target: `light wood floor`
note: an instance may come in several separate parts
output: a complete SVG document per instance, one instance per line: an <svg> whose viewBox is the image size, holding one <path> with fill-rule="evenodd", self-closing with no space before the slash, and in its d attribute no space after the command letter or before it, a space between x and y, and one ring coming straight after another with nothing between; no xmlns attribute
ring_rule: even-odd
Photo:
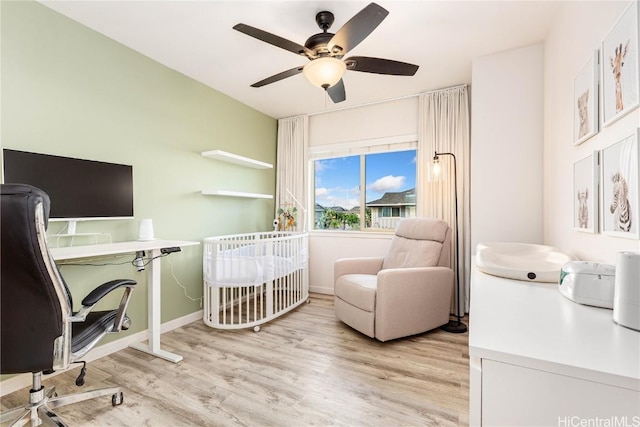
<svg viewBox="0 0 640 427"><path fill-rule="evenodd" d="M59 395L95 388L119 385L124 389L124 404L114 408L107 397L58 408L57 413L71 426L386 426L467 425L469 381L468 334L452 334L437 330L416 336L382 343L356 332L334 318L332 297L313 293L310 304L304 304L290 313L264 325L259 333L248 330L215 330L198 321L162 335L162 348L185 356L182 362L174 364L132 349L127 349L89 363L85 386L80 388L73 385L79 369L44 380L46 386L55 384ZM0 401L3 408L16 406L27 400L27 388L3 397Z"/></svg>

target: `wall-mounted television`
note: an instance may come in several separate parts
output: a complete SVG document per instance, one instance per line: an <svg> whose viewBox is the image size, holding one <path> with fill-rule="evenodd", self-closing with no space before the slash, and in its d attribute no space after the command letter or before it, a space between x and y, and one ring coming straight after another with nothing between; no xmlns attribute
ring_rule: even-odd
<svg viewBox="0 0 640 427"><path fill-rule="evenodd" d="M71 221L95 219L122 219L133 218L133 168L129 165L118 164L7 149L3 149L4 169L4 182L28 184L40 188L48 194L51 200L50 215L51 220L67 220Z"/></svg>

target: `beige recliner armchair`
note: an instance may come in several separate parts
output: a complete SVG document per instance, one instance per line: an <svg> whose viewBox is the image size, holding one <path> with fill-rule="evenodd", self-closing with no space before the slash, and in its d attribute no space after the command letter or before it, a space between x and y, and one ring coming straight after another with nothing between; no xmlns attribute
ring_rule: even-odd
<svg viewBox="0 0 640 427"><path fill-rule="evenodd" d="M338 319L369 337L384 341L421 333L448 323L454 282L454 273L451 267L450 247L451 229L445 221L429 218L405 218L398 223L388 254L383 258L350 258L337 260L334 266L335 289L335 313Z"/></svg>

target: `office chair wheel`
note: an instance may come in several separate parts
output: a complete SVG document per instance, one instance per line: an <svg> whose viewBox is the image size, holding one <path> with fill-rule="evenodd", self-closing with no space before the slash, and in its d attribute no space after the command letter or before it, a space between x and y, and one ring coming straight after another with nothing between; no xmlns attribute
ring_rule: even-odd
<svg viewBox="0 0 640 427"><path fill-rule="evenodd" d="M112 395L112 406L118 406L122 404L123 402L123 392L121 392ZM119 402L118 400L119 397Z"/></svg>

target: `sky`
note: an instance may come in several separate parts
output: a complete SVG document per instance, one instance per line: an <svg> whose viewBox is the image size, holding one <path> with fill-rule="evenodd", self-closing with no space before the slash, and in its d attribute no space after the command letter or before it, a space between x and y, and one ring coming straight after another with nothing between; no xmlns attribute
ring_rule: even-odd
<svg viewBox="0 0 640 427"><path fill-rule="evenodd" d="M360 155L320 160L315 162L315 202L325 207L341 206L347 210L360 205ZM416 164L416 153L414 149L409 151L389 152L366 155L366 203L381 198L385 192L397 192L415 188Z"/></svg>

